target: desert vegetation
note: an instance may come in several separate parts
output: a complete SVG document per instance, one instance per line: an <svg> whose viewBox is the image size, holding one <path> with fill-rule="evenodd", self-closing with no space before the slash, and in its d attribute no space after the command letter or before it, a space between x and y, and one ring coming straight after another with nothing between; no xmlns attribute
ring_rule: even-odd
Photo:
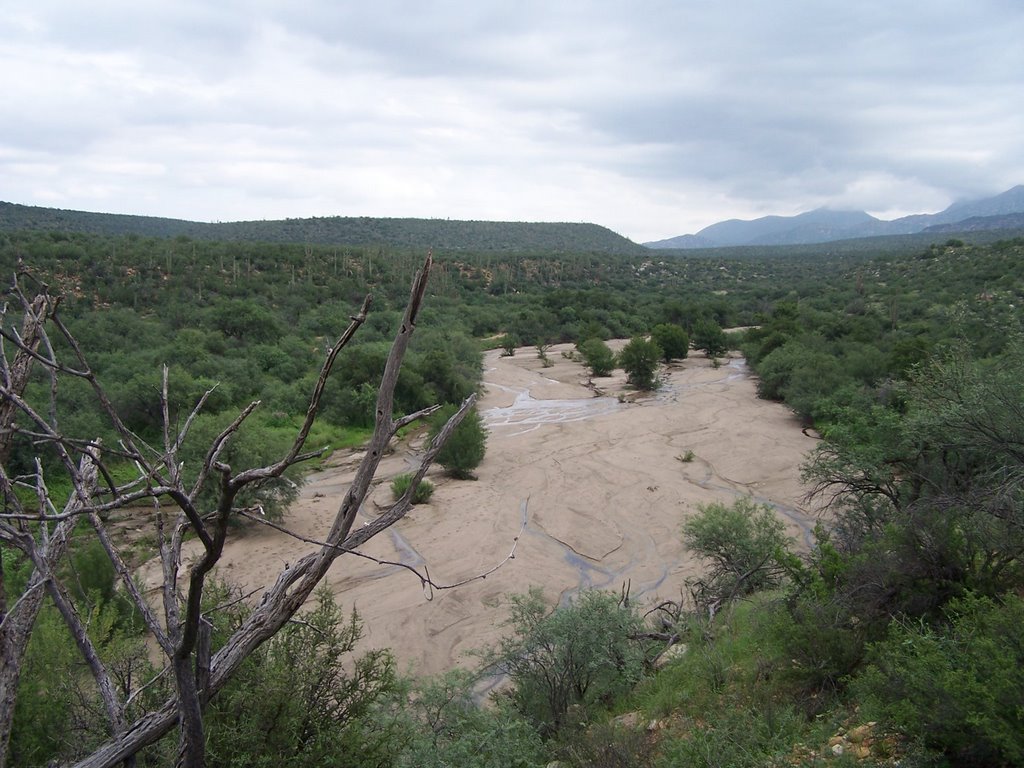
<svg viewBox="0 0 1024 768"><path fill-rule="evenodd" d="M718 255L551 253L522 249L438 252L430 280L408 297L422 257L395 247L272 244L19 230L0 238L0 264L17 284L4 318L0 636L4 646L5 764L295 765L498 766L854 764L1017 765L1024 763L1019 627L1024 584L1021 487L1024 241L912 243L905 249ZM362 620L317 586L316 571L369 534L350 527L353 498L338 499L341 528L311 559L287 568L268 608L211 572L219 543L258 516L285 524L303 468L346 446L367 445L370 457L438 404L459 415L447 431L450 465L437 439L407 488L394 490L401 516L432 460L464 478L484 462L485 435L470 404L481 382L481 350L506 338L534 346L571 341L594 378L622 368L636 389L655 386L660 365L691 365L692 349L714 359L738 348L758 375L759 394L788 406L820 440L802 469L810 493L828 510L807 549L786 537L773 510L752 498L703 506L676 534L706 567L670 600L648 606L622 589L582 593L560 602L527 583L507 600L509 620L503 640L478 652L473 663L435 678L407 679L387 649L359 650ZM148 541L104 542L108 512L143 500L161 524ZM152 554L167 559L160 620L137 587L132 569ZM198 539L208 556L176 578L182 538ZM147 637L161 647L165 672L146 649ZM498 678L505 684L481 707L481 692ZM617 357L605 342L631 338Z"/></svg>

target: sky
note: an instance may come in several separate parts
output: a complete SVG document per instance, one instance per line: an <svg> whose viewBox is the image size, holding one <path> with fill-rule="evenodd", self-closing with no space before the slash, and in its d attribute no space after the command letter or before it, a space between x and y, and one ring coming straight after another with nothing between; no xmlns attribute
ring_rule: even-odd
<svg viewBox="0 0 1024 768"><path fill-rule="evenodd" d="M558 0L399 2L392 0L124 0L87 2L0 0L0 200L30 205L210 221L359 216L598 223L640 243L690 233L723 219L795 214L820 207L866 211L882 219L941 210L954 201L989 196L1024 182L1024 4L1017 0L675 0Z"/></svg>

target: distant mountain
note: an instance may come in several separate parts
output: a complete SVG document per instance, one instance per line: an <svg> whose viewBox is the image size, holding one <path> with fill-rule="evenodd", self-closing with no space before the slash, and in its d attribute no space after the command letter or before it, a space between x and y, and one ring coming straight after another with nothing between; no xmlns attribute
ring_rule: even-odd
<svg viewBox="0 0 1024 768"><path fill-rule="evenodd" d="M489 251L642 254L646 249L609 229L595 224L467 221L405 218L339 217L212 223L154 217L74 211L0 202L0 231L28 230L59 231L166 238L182 236L200 240L305 243L349 245L384 245L396 247L434 248L439 250L485 252Z"/></svg>
<svg viewBox="0 0 1024 768"><path fill-rule="evenodd" d="M996 196L979 200L954 203L945 210L935 215L931 224L945 224L976 217L987 217L1024 212L1024 185L1018 185Z"/></svg>
<svg viewBox="0 0 1024 768"><path fill-rule="evenodd" d="M955 203L937 214L919 214L888 221L880 220L862 211L836 211L820 209L790 217L770 216L752 220L728 220L711 225L692 235L684 235L663 240L645 243L647 247L657 249L687 249L755 245L792 245L818 243L857 238L918 233L935 226L953 225L953 229L945 229L941 231L958 231L958 222L976 218L1003 217L1024 212L1024 185L1020 185L991 198ZM1005 228L1020 227L1007 219ZM985 228L998 228L998 222L993 221Z"/></svg>
<svg viewBox="0 0 1024 768"><path fill-rule="evenodd" d="M992 216L976 216L952 223L934 225L926 228L923 232L943 233L988 231L997 230L1024 230L1024 212Z"/></svg>

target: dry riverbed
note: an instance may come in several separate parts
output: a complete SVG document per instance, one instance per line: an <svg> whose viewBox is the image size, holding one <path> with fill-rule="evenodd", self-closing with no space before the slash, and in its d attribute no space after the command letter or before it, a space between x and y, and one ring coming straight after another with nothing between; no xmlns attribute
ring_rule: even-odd
<svg viewBox="0 0 1024 768"><path fill-rule="evenodd" d="M583 366L562 356L572 345L556 345L547 352L554 366L544 368L533 349L520 349L513 358L486 353L485 391L479 406L490 431L486 458L475 482L448 480L435 469L428 477L438 486L429 505L415 506L406 519L368 544L365 551L379 558L427 568L434 582L450 584L483 572L505 559L519 535L514 557L491 575L453 590L425 594L417 577L398 566L380 566L348 556L338 559L327 580L345 608L356 607L365 623L365 647L391 647L401 662L429 674L459 663L466 651L493 643L503 633L504 595L541 585L551 601L566 600L583 587L619 590L626 581L640 604L679 596L681 583L701 566L680 546L680 524L702 504L749 495L774 505L793 537L804 545L814 516L803 504L798 467L814 444L785 406L759 400L742 360L726 360L717 368L699 354L669 368L663 387L655 395L635 396L620 378L596 379L591 385ZM311 546L265 528L247 533L227 544L219 573L247 591L270 585L282 567L309 551ZM285 521L294 532L315 539L325 534L359 457L339 456L328 470L311 475ZM415 438L383 462L378 484L363 507L364 521L391 499L388 478L407 469L418 445Z"/></svg>

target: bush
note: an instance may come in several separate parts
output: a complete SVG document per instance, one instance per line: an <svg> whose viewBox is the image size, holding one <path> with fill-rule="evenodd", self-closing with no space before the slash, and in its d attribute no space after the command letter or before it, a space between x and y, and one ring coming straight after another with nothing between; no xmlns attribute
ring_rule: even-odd
<svg viewBox="0 0 1024 768"><path fill-rule="evenodd" d="M641 677L644 649L632 638L640 632L642 623L632 610L620 604L616 595L597 591L584 592L570 605L552 610L544 603L542 592L536 588L525 594L511 597L512 612L509 622L515 634L501 642L499 649L489 660L498 669L508 674L515 685L512 699L516 707L545 737L558 733L566 723L570 707L578 706L584 709L598 703L607 704L630 689Z"/></svg>
<svg viewBox="0 0 1024 768"><path fill-rule="evenodd" d="M401 768L447 768L452 765L461 768L542 768L546 763L540 738L526 721L505 702L497 702L496 706L482 707L473 702L475 680L466 670L453 670L439 677L419 683L414 689L406 710L411 717L412 734L398 763Z"/></svg>
<svg viewBox="0 0 1024 768"><path fill-rule="evenodd" d="M626 371L628 383L639 389L649 390L655 388L656 384L655 375L658 365L663 353L660 347L654 342L642 337L634 337L621 351L619 355L620 366Z"/></svg>
<svg viewBox="0 0 1024 768"><path fill-rule="evenodd" d="M720 502L700 506L700 513L683 524L684 545L712 563L707 578L697 584L703 600L730 599L777 586L791 557L787 548L789 542L784 533L784 526L770 506L758 504L744 496L728 506Z"/></svg>
<svg viewBox="0 0 1024 768"><path fill-rule="evenodd" d="M686 766L690 768L717 768L722 765L731 768L759 768L763 766L796 764L790 760L793 744L803 734L804 718L791 708L770 701L760 706L746 708L724 707L716 709L700 719L684 737L668 740L664 747L662 766Z"/></svg>
<svg viewBox="0 0 1024 768"><path fill-rule="evenodd" d="M208 764L222 766L282 766L289 768L318 765L348 767L391 764L398 741L395 721L377 716L377 708L396 693L399 683L390 651L370 650L358 656L355 650L362 633L361 623L354 611L347 619L326 587L316 592L316 605L299 621L291 622L245 661L238 672L206 709ZM231 622L240 620L244 614L228 618Z"/></svg>
<svg viewBox="0 0 1024 768"><path fill-rule="evenodd" d="M893 621L887 639L870 648L871 665L853 682L853 690L869 713L936 751L942 752L958 765L987 766L1024 764L1024 646L1021 642L1020 628L1024 623L1024 599L1008 594L1002 602L970 595L949 605L950 625L939 629L924 622Z"/></svg>
<svg viewBox="0 0 1024 768"><path fill-rule="evenodd" d="M499 346L502 350L502 355L507 357L514 356L518 343L518 338L510 334L506 334L499 339Z"/></svg>
<svg viewBox="0 0 1024 768"><path fill-rule="evenodd" d="M424 504L430 500L434 491L434 485L425 479L420 482L412 496L411 502L413 505ZM392 493L396 499L404 495L412 481L412 474L407 473L396 476L392 481L391 484Z"/></svg>
<svg viewBox="0 0 1024 768"><path fill-rule="evenodd" d="M725 333L719 325L711 320L704 319L696 323L693 332L693 343L696 349L705 351L708 357L715 357L725 354L729 348L729 342Z"/></svg>
<svg viewBox="0 0 1024 768"><path fill-rule="evenodd" d="M452 433L437 457L437 463L444 467L449 475L458 479L475 479L472 470L479 466L485 455L487 433L477 409L473 408L466 414L464 419ZM440 432L446 423L457 410L457 406L449 405L436 412L431 423L430 438L434 439Z"/></svg>
<svg viewBox="0 0 1024 768"><path fill-rule="evenodd" d="M605 342L597 338L590 338L577 345L585 363L590 369L592 376L602 377L610 375L615 367L615 355Z"/></svg>
<svg viewBox="0 0 1024 768"><path fill-rule="evenodd" d="M681 326L669 323L664 323L655 326L651 332L651 339L662 349L664 362L669 362L674 359L685 359L688 355L690 339L686 332Z"/></svg>

